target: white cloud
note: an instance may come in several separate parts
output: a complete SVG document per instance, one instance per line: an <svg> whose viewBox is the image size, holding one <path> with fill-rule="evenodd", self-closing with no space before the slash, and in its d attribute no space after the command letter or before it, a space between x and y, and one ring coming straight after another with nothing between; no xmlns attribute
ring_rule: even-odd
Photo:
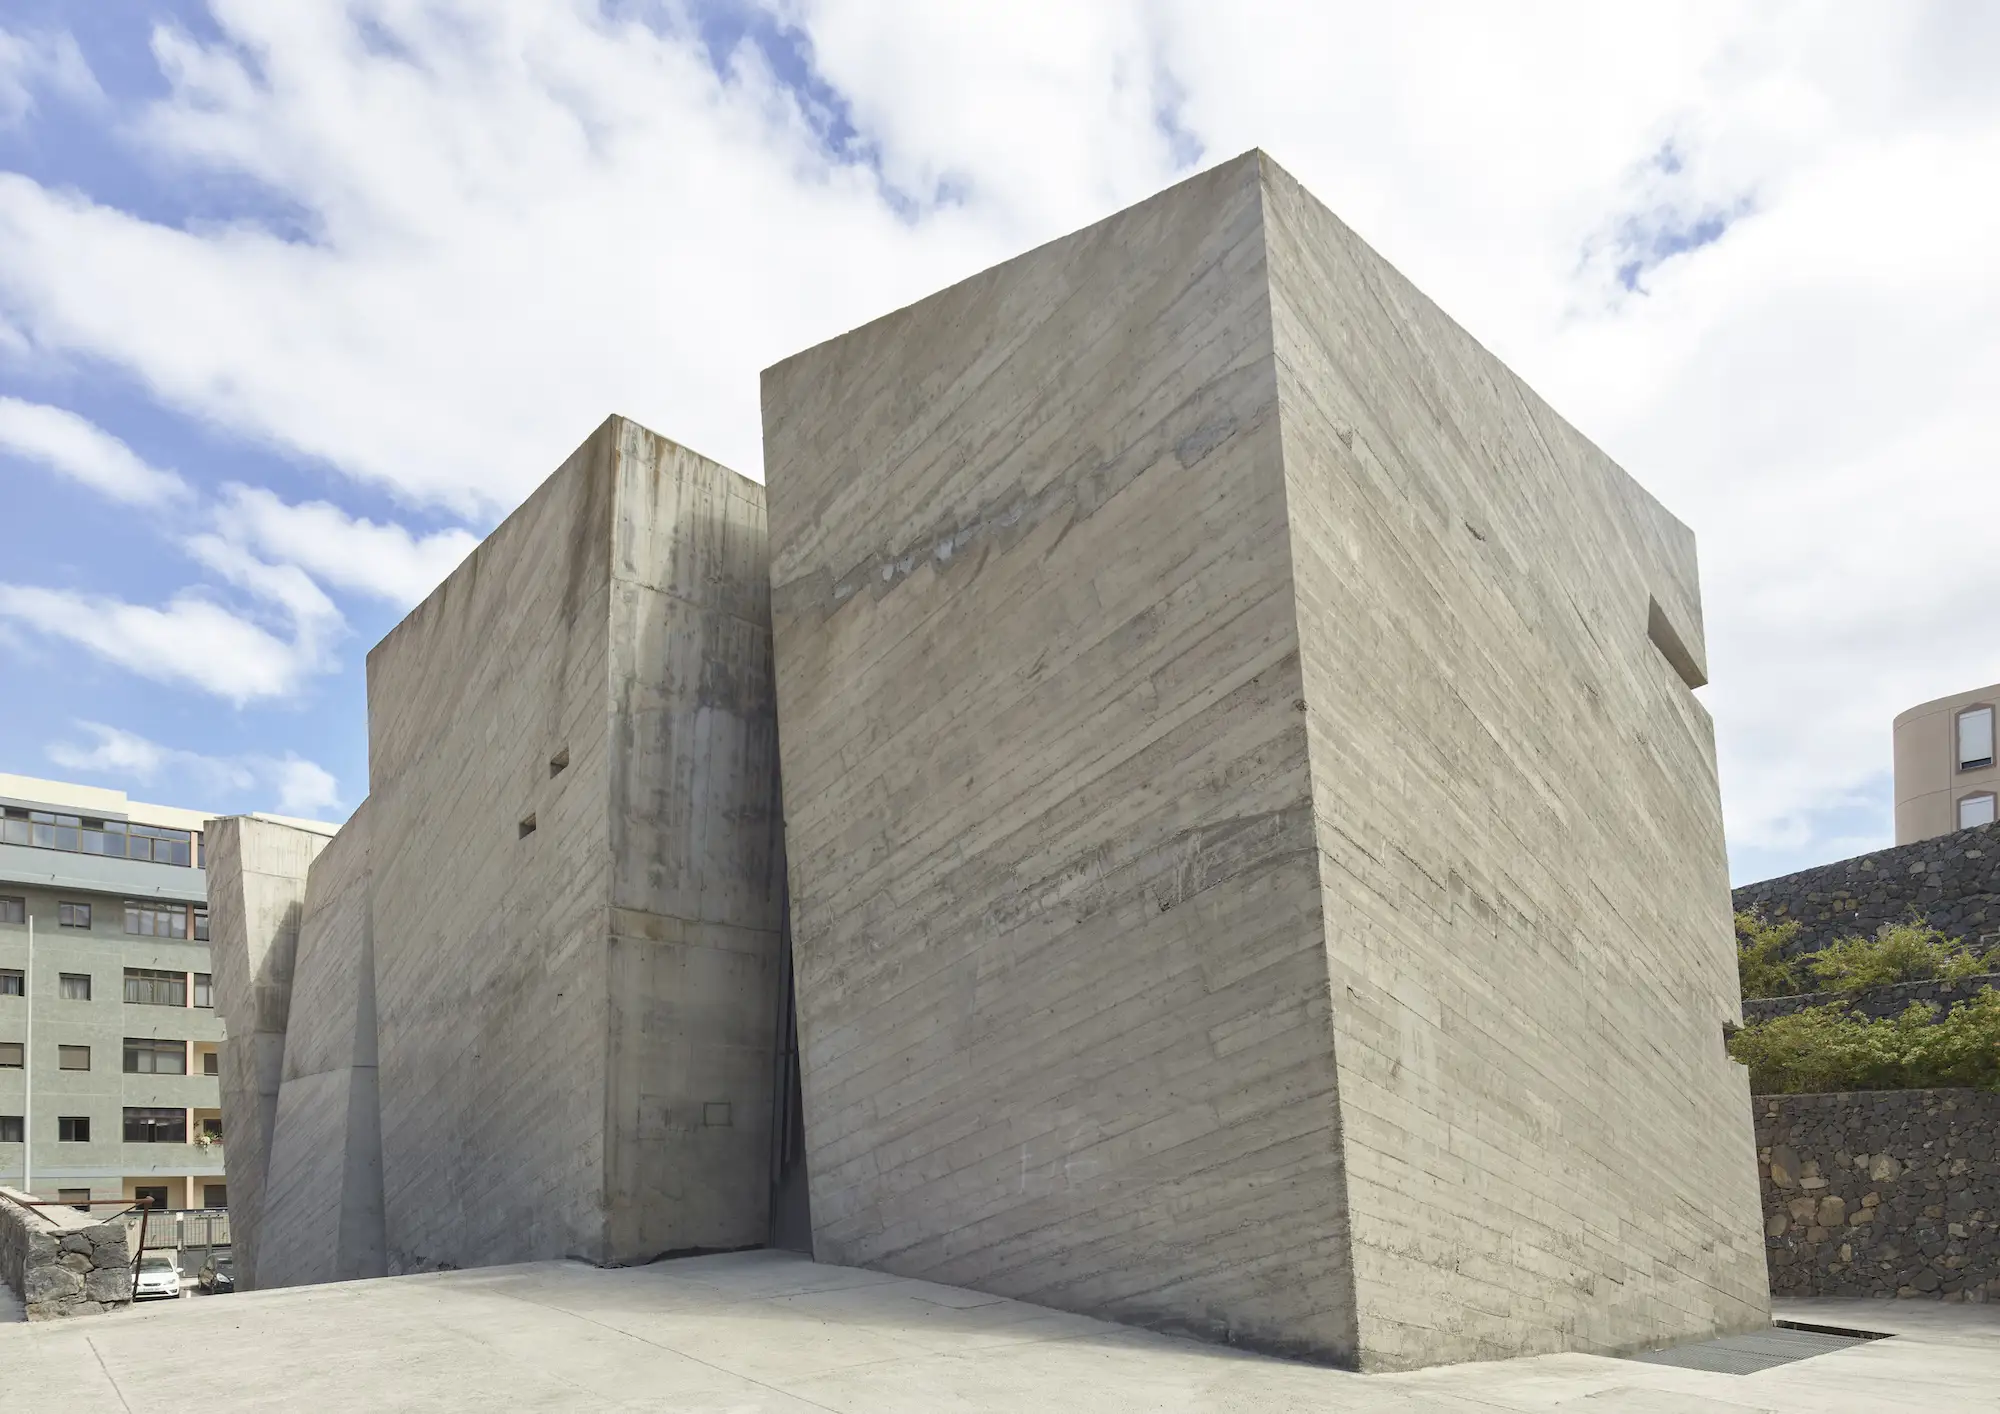
<svg viewBox="0 0 2000 1414"><path fill-rule="evenodd" d="M404 608L416 605L478 545L478 537L462 529L450 529L419 537L400 524L382 524L352 516L326 501L291 505L262 488L232 485L225 488L215 517L220 535L306 571L324 583L379 598Z"/></svg>
<svg viewBox="0 0 2000 1414"><path fill-rule="evenodd" d="M154 681L197 689L237 704L296 695L310 676L331 668L331 643L345 625L338 611L311 579L296 567L267 564L214 535L190 537L188 547L199 560L256 599L265 608L260 623L256 607L231 608L186 589L159 607L73 591L0 583L0 617L80 646L112 664Z"/></svg>
<svg viewBox="0 0 2000 1414"><path fill-rule="evenodd" d="M1851 8L1697 2L1646 13L1586 0L1512 7L1151 0L939 6L910 0L769 0L752 14L805 35L831 93L802 106L747 44L718 78L689 18L654 34L584 1L216 1L217 40L161 30L154 44L169 92L132 127L165 168L262 186L284 223L156 223L16 175L0 175L0 318L46 355L100 361L135 377L170 407L425 503L480 517L505 512L611 410L756 474L759 368L1157 188L1196 141L1211 160L1261 144L1698 531L1726 805L1739 844L1812 850L1827 816L1879 789L1895 709L2000 675L1972 607L1993 599L2000 359L2000 186L1977 177L2000 168L2000 7L1943 3ZM245 490L227 495L217 537L272 594L280 566L407 603L459 543Z"/></svg>
<svg viewBox="0 0 2000 1414"><path fill-rule="evenodd" d="M183 754L126 731L90 721L79 721L75 724L97 739L88 747L63 742L51 743L47 749L48 759L67 769L125 777L147 784L157 781L169 762ZM241 784L248 778L231 776L231 785Z"/></svg>
<svg viewBox="0 0 2000 1414"><path fill-rule="evenodd" d="M313 762L296 756L288 756L277 763L275 775L278 792L278 810L282 813L314 817L335 812L340 806L337 782L330 773Z"/></svg>
<svg viewBox="0 0 2000 1414"><path fill-rule="evenodd" d="M120 502L153 507L188 495L188 487L176 474L150 466L124 443L87 420L67 410L0 395L0 452L40 463Z"/></svg>
<svg viewBox="0 0 2000 1414"><path fill-rule="evenodd" d="M950 211L915 229L879 199L872 174L827 160L766 73L747 62L733 83L717 78L698 44L530 0L421 7L235 3L217 3L214 15L245 51L162 30L155 47L173 90L137 127L165 164L251 176L303 215L313 240L243 224L191 228L153 223L16 175L0 175L0 308L44 349L99 356L137 376L167 403L421 500L488 517L510 509L611 411L626 412L751 474L759 468L756 370L801 347L1005 253L1003 240ZM363 13L392 44L366 42L355 19Z"/></svg>
<svg viewBox="0 0 2000 1414"><path fill-rule="evenodd" d="M96 81L75 42L68 33L22 34L0 28L0 128L17 124L34 111L36 90L51 91L74 101L89 102L103 97Z"/></svg>
<svg viewBox="0 0 2000 1414"><path fill-rule="evenodd" d="M282 757L253 754L219 757L162 745L126 730L81 719L74 724L92 740L85 744L58 741L47 746L48 759L65 769L100 774L150 785L167 778L181 779L196 791L239 798L260 796L279 813L318 818L338 812L341 805L336 779L316 763L289 753Z"/></svg>
<svg viewBox="0 0 2000 1414"><path fill-rule="evenodd" d="M238 544L215 534L189 536L185 546L198 561L238 588L285 611L301 637L318 636L342 621L338 610L314 580L296 565L266 563Z"/></svg>

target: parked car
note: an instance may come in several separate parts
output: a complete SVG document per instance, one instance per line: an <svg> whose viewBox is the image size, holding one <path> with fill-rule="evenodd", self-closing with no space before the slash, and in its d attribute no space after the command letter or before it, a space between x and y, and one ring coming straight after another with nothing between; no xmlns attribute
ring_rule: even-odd
<svg viewBox="0 0 2000 1414"><path fill-rule="evenodd" d="M142 1256L139 1262L134 1300L159 1299L171 1299L180 1297L180 1273L171 1259L160 1256Z"/></svg>
<svg viewBox="0 0 2000 1414"><path fill-rule="evenodd" d="M225 1294L233 1292L234 1287L232 1258L228 1255L216 1255L201 1269L197 1279L198 1290L205 1295Z"/></svg>

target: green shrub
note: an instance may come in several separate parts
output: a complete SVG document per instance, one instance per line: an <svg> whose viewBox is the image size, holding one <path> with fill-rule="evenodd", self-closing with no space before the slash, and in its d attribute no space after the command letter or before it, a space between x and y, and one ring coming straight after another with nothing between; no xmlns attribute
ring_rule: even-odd
<svg viewBox="0 0 2000 1414"><path fill-rule="evenodd" d="M1944 1087L2000 1088L2000 994L1989 985L1938 1020L1936 1006L1918 1001L1894 1018L1870 1021L1835 1003L1748 1024L1735 1033L1728 1042L1731 1056L1750 1067L1752 1091L1759 1094Z"/></svg>
<svg viewBox="0 0 2000 1414"><path fill-rule="evenodd" d="M1776 924L1767 924L1760 915L1753 912L1738 912L1735 917L1741 996L1746 999L1792 995L1800 990L1796 964L1785 959L1784 950L1795 938L1801 926L1795 919Z"/></svg>
<svg viewBox="0 0 2000 1414"><path fill-rule="evenodd" d="M1933 980L1953 982L1983 973L1988 967L1986 957L1950 940L1919 917L1886 929L1876 938L1851 937L1835 941L1806 961L1817 990L1840 992L1850 996L1872 988L1912 981Z"/></svg>

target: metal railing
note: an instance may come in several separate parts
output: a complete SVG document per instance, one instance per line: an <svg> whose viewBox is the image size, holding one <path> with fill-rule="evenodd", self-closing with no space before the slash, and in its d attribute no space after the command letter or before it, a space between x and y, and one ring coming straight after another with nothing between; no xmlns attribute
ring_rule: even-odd
<svg viewBox="0 0 2000 1414"><path fill-rule="evenodd" d="M229 1213L222 1209L188 1209L184 1210L167 1210L149 1214L144 1226L143 1249L150 1250L228 1247L230 1243Z"/></svg>
<svg viewBox="0 0 2000 1414"><path fill-rule="evenodd" d="M61 1208L80 1210L101 1206L119 1207L124 1211L110 1215L113 1221L137 1211L139 1218L137 1241L131 1255L131 1286L129 1299L136 1303L140 1261L148 1244L148 1217L152 1204L150 1199L142 1197L136 1200L122 1198L93 1200L58 1200L54 1201L12 1198L16 1205L30 1209Z"/></svg>

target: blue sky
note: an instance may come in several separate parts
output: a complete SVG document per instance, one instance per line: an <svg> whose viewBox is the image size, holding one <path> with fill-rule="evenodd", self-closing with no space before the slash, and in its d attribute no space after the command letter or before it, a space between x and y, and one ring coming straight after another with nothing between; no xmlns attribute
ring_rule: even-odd
<svg viewBox="0 0 2000 1414"><path fill-rule="evenodd" d="M0 726L0 758L9 770L125 786L134 796L220 809L276 808L285 791L281 772L208 767L188 758L205 756L233 767L263 756L276 763L303 753L341 783L334 791L296 786L288 803L303 812L337 817L357 800L366 777L361 649L395 622L394 609L364 602L345 606L352 615L332 672L317 676L298 695L280 703L232 704L205 692L149 679L75 644L9 627L0 631L0 661L13 685ZM251 183L181 181L119 135L120 126L167 87L148 46L152 23L165 21L213 35L205 8L107 0L83 8L49 0L9 0L4 24L17 34L70 34L103 95L89 98L45 82L31 84L33 109L0 128L0 168L167 225L276 216L281 209ZM6 579L149 604L165 603L188 584L188 562L177 546L199 523L189 507L122 507L16 451L0 455L0 488L11 533ZM71 411L202 490L241 480L302 499L326 494L329 473L159 405L130 372L83 355L17 356L0 361L0 395ZM116 753L99 771L61 763L49 753L61 744L100 756L106 739L85 723L115 728L187 755L135 773L129 753ZM357 513L386 512L385 497L365 495L349 503Z"/></svg>
<svg viewBox="0 0 2000 1414"><path fill-rule="evenodd" d="M2000 21L1944 3L1821 21L1775 5L1691 7L1671 23L1576 0L1505 18L1484 7L1138 0L937 7L912 0L301 0L278 7L252 0L7 0L0 4L0 520L10 532L0 578L0 769L92 780L174 804L343 816L366 792L364 652L608 412L622 413L758 476L757 371L780 357L1136 199L1213 158L1264 145L1695 529L1701 546L1722 784L1736 876L1749 880L1888 842L1888 719L1915 702L2000 678L2000 646L1962 621L1999 578L1979 526L2000 508L1995 399L2000 199L1964 174L2000 168Z"/></svg>

